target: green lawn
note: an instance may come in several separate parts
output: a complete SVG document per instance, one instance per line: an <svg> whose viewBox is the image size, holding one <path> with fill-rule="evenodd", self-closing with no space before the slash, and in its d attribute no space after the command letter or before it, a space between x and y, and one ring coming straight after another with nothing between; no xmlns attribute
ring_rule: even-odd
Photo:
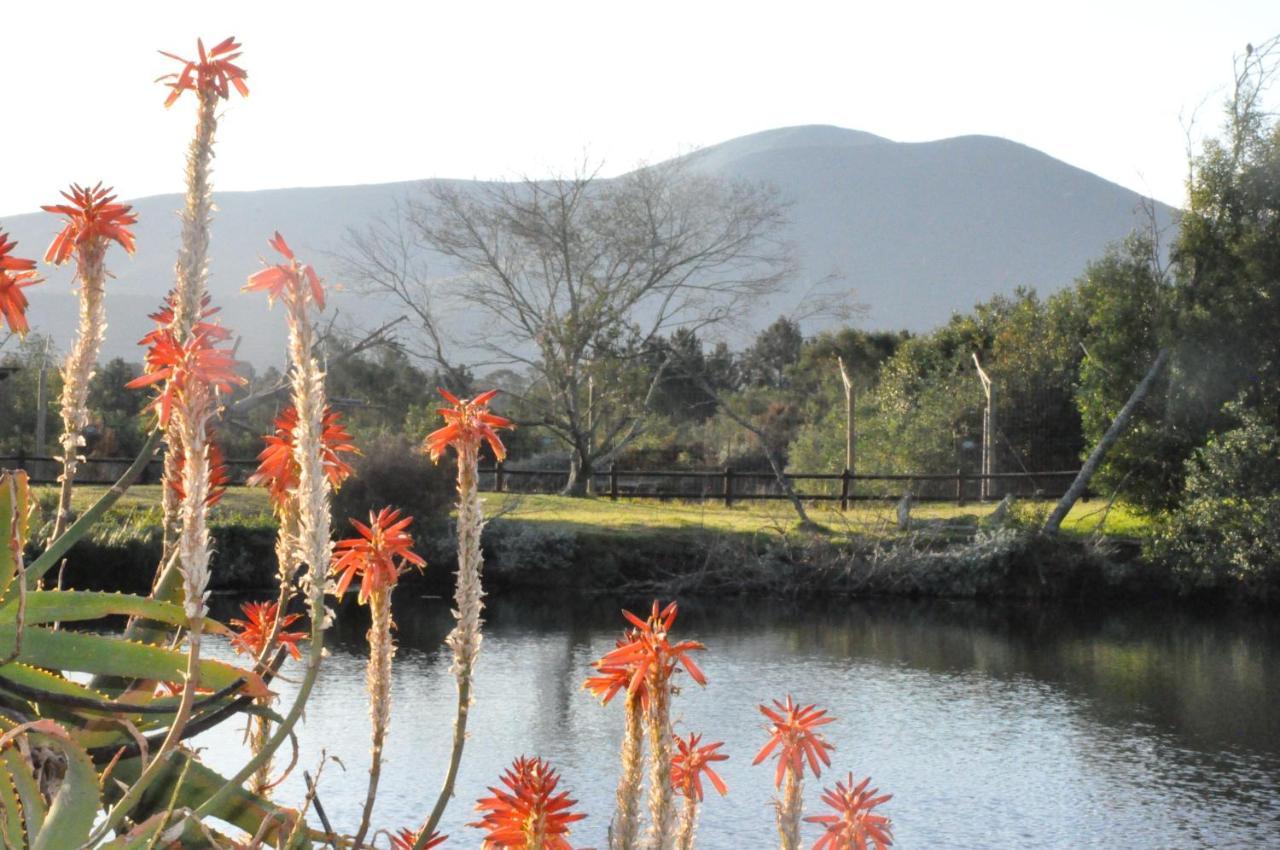
<svg viewBox="0 0 1280 850"><path fill-rule="evenodd" d="M779 501L745 502L728 509L717 502L668 502L627 499L612 502L604 498L571 498L554 495L484 494L487 514L556 525L566 528L632 534L642 531L710 530L737 533L785 530L795 527L796 519L788 503ZM831 502L809 506L811 518L833 532L884 535L896 532L896 512L893 503L861 502L842 514ZM229 521L238 516L261 521L271 514L264 489L231 487L214 511L213 520ZM995 508L993 504L917 503L911 515L922 520L956 520L964 517L981 518ZM1150 521L1123 505L1115 505L1105 517L1105 534L1124 537L1141 536ZM1107 504L1096 500L1077 504L1063 525L1067 532L1083 534L1096 532ZM159 506L160 485L139 485L131 488L115 507L116 512L130 514ZM88 506L106 490L105 486L88 485L76 488L74 503L77 510ZM1022 511L1043 516L1052 508L1052 502L1022 502ZM54 487L38 487L37 492L55 494Z"/></svg>
<svg viewBox="0 0 1280 850"><path fill-rule="evenodd" d="M270 515L271 511L265 488L230 487L212 513L212 520L228 520L238 517L260 518ZM159 510L162 484L134 485L120 499L113 508L113 512L130 514L153 509ZM90 506L108 490L107 485L79 485L74 488L73 508L80 512ZM55 499L58 491L56 486L42 485L34 488L38 498Z"/></svg>
<svg viewBox="0 0 1280 850"><path fill-rule="evenodd" d="M584 499L550 495L489 494L485 496L488 514L572 528L634 533L639 530L678 530L701 529L742 533L794 528L797 518L788 503L779 501L748 502L729 508L714 502L669 502L624 499L614 502L599 498ZM884 535L897 531L895 504L861 502L842 514L832 502L807 506L811 519L834 532ZM1096 500L1076 505L1063 524L1068 533L1093 534L1105 518L1104 533L1124 537L1136 536L1144 532L1149 520L1120 504L1107 511L1105 503ZM990 513L996 505L972 503L961 507L951 503L917 503L911 515L919 520L956 520L966 517L980 519ZM1047 516L1053 502L1022 502L1022 510L1033 516Z"/></svg>

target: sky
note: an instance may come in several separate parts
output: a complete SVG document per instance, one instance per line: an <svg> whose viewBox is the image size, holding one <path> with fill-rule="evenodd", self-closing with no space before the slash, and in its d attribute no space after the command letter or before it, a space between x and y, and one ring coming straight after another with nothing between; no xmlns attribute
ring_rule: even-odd
<svg viewBox="0 0 1280 850"><path fill-rule="evenodd" d="M530 2L323 2L103 2L8 0L3 5L5 44L0 60L6 130L1 148L0 216L32 211L71 182L106 182L128 199L183 189L182 157L193 126L194 100L188 97L166 111L157 77L178 67L155 51L193 55L197 35L212 43L234 34L242 43L252 96L227 103L220 124L214 187L233 190L387 182L434 177L495 179L569 172L586 159L608 175L763 129L800 124L834 124L908 142L982 133L1016 140L1166 203L1183 203L1187 140L1217 131L1236 54L1280 31L1276 0L1055 2L773 2Z"/></svg>

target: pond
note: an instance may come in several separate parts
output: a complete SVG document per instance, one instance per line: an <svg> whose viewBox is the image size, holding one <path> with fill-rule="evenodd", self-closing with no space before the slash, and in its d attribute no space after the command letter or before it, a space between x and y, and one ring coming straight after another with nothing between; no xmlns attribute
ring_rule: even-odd
<svg viewBox="0 0 1280 850"><path fill-rule="evenodd" d="M705 801L697 846L709 850L774 847L771 769L749 764L766 737L756 703L786 695L828 706L839 720L826 728L836 747L831 771L806 786L807 814L816 813L820 789L851 771L894 796L883 808L893 818L898 848L1255 848L1280 846L1280 624L1261 612L1198 614L1172 607L1082 607L870 600L821 604L691 600L683 604L676 634L704 641L708 687L686 686L674 702L677 729L724 741L731 760L721 764L731 794ZM478 847L480 832L467 826L474 802L517 754L540 755L552 761L588 816L573 833L573 846L603 848L612 805L623 711L617 702L603 708L580 687L591 661L608 650L620 629L619 607L644 608L639 600L505 597L491 599L468 744L454 801L444 820L450 847ZM434 801L447 758L455 692L442 639L453 623L444 599L403 599L397 609L399 650L393 684L394 711L374 827L417 826ZM363 800L368 763L368 709L364 683L364 612L345 608L300 734L303 762L276 793L281 802L295 806L303 796L302 767L313 772L322 747L343 762L326 767L319 797L337 829L354 830ZM196 738L212 767L231 770L242 752L238 722ZM214 614L233 617L229 599ZM287 706L293 687L278 685ZM807 824L807 847L819 833Z"/></svg>

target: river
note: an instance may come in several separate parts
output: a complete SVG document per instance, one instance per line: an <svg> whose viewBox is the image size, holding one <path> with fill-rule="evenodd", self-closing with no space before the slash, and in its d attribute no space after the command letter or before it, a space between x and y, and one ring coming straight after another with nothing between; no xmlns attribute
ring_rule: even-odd
<svg viewBox="0 0 1280 850"><path fill-rule="evenodd" d="M893 818L897 848L928 848L1253 848L1280 847L1280 623L1265 614L1239 611L1200 614L1171 606L1081 606L870 600L815 605L738 600L683 603L675 633L705 642L706 689L686 681L673 706L678 729L723 742L732 759L719 765L731 791L726 799L707 797L697 843L704 850L733 850L774 847L772 769L750 763L766 737L757 703L789 694L828 707L838 721L825 728L836 749L831 770L806 784L807 815L817 813L819 789L851 771L894 796L882 809ZM474 802L517 754L539 755L552 761L588 818L573 831L573 846L605 848L623 714L617 702L603 708L580 687L592 661L609 649L621 627L620 599L491 598L471 728L455 800L444 819L450 847L479 847L480 831L467 827ZM393 716L374 825L380 827L417 826L435 799L448 751L455 691L442 641L452 622L445 600L402 598L396 607L399 649L394 668ZM363 800L368 761L363 610L344 609L299 735L302 764L277 791L279 801L296 806L303 794L301 767L314 773L321 747L342 761L325 767L319 797L336 828L354 830ZM232 770L242 753L239 720L195 739L214 768ZM215 615L232 617L230 600L219 600ZM277 686L287 706L294 686ZM819 829L808 824L808 847Z"/></svg>

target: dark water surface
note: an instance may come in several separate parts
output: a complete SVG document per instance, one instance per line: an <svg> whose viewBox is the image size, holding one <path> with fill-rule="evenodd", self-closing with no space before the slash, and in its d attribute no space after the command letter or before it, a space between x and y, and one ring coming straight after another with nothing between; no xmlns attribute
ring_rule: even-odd
<svg viewBox="0 0 1280 850"><path fill-rule="evenodd" d="M725 741L728 799L707 798L698 837L702 850L773 847L771 769L749 765L765 736L756 703L787 694L826 705L839 720L826 728L837 747L831 773L806 785L807 814L817 813L819 790L850 770L895 796L886 806L901 848L1280 848L1280 625L1273 615L1238 611L1197 614L1173 607L1096 608L935 602L870 601L799 605L740 600L684 603L676 632L704 641L708 688L686 687L674 702L678 729ZM491 599L468 744L454 802L445 818L451 847L478 847L480 832L467 826L474 801L516 755L535 754L552 760L588 817L572 835L574 846L603 848L616 777L622 706L601 707L580 687L591 661L608 650L619 630L621 600ZM397 608L399 651L395 664L392 723L374 826L417 826L434 801L449 747L455 690L442 640L452 623L446 601L405 599ZM346 765L326 767L319 796L336 827L353 831L363 799L368 765L368 705L364 681L364 612L345 608L300 733L303 767L313 771L322 747ZM214 768L229 770L241 763L240 733L230 725L195 739ZM279 800L295 806L304 791L299 769L278 790ZM282 705L288 706L294 687L281 682Z"/></svg>

